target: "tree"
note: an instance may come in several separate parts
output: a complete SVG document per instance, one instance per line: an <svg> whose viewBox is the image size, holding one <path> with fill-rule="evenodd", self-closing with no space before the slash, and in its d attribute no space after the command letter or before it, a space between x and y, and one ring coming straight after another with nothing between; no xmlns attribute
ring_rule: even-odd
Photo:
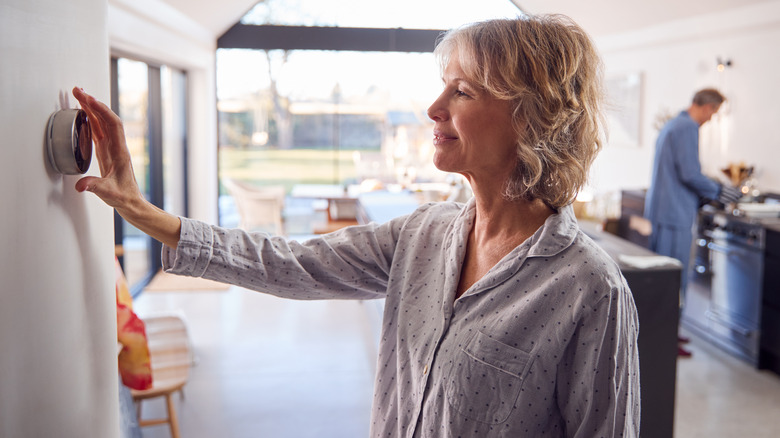
<svg viewBox="0 0 780 438"><path fill-rule="evenodd" d="M278 147L282 149L293 148L293 135L292 114L290 110L290 99L286 96L280 95L277 85L278 78L288 60L289 50L264 50L267 61L270 84L269 89L278 139ZM266 0L260 2L243 17L242 22L256 24L270 24L281 25L288 24L291 16L304 25L322 25L317 18L305 13L300 0Z"/></svg>
<svg viewBox="0 0 780 438"><path fill-rule="evenodd" d="M279 73L287 62L289 54L289 50L276 50L272 51L264 50L267 60L269 79L270 82L269 89L272 106L277 129L278 141L278 147L281 149L292 149L293 143L292 114L290 110L290 101L288 97L280 95L277 85ZM273 55L279 54L278 57Z"/></svg>

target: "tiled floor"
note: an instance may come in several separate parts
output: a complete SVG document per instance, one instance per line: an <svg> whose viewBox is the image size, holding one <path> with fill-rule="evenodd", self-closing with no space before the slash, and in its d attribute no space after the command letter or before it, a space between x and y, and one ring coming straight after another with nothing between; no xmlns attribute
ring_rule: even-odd
<svg viewBox="0 0 780 438"><path fill-rule="evenodd" d="M163 292L145 293L136 301L136 309L140 315L163 310L181 312L188 322L197 358L184 399L177 402L183 438L229 437L234 438L346 438L367 436L379 308L379 303L343 301L309 302L289 301L232 287L229 291ZM775 374L755 370L744 363L694 338L690 345L694 357L679 361L675 436L679 438L756 438L780 436L780 378ZM145 438L169 437L166 427L144 427ZM145 416L161 411L162 403L149 402L144 408Z"/></svg>
<svg viewBox="0 0 780 438"><path fill-rule="evenodd" d="M780 376L769 371L759 371L746 363L699 339L693 338L689 349L694 353L691 358L678 360L676 405L675 412L675 438L767 438L780 436Z"/></svg>

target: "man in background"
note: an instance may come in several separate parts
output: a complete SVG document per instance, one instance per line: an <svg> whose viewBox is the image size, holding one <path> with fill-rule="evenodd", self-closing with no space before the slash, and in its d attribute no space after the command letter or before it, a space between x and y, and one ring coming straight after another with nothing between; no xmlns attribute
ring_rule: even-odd
<svg viewBox="0 0 780 438"><path fill-rule="evenodd" d="M742 195L736 188L718 183L702 174L699 158L699 128L711 119L718 111L725 98L717 89L704 89L696 92L689 107L667 122L661 130L657 139L651 184L646 197L644 215L652 223L652 233L650 237L650 249L659 254L669 256L680 260L682 264L681 295L681 303L684 303L685 289L687 285L687 270L689 262L693 237L693 227L701 200L717 200L725 204L734 202ZM679 345L678 354L682 357L689 357L691 353ZM681 342L688 341L683 338L679 338Z"/></svg>

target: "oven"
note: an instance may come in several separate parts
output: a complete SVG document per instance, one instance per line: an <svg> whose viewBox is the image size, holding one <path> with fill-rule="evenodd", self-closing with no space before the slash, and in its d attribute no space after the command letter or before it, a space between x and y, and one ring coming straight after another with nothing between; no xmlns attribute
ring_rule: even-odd
<svg viewBox="0 0 780 438"><path fill-rule="evenodd" d="M754 365L758 364L760 341L765 230L759 223L719 212L702 211L697 222L697 231L682 316L683 324L694 332Z"/></svg>

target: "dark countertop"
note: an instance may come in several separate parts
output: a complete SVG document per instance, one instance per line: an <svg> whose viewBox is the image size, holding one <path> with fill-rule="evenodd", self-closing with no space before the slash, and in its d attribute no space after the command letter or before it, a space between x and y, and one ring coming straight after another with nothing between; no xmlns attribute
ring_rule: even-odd
<svg viewBox="0 0 780 438"><path fill-rule="evenodd" d="M592 239L614 259L618 264L623 273L638 271L658 271L675 270L679 271L681 267L679 263L672 261L660 263L656 266L648 267L639 267L626 262L621 256L654 258L658 258L659 262L664 261L658 254L613 234L603 231L599 223L580 219L579 224L581 230Z"/></svg>

